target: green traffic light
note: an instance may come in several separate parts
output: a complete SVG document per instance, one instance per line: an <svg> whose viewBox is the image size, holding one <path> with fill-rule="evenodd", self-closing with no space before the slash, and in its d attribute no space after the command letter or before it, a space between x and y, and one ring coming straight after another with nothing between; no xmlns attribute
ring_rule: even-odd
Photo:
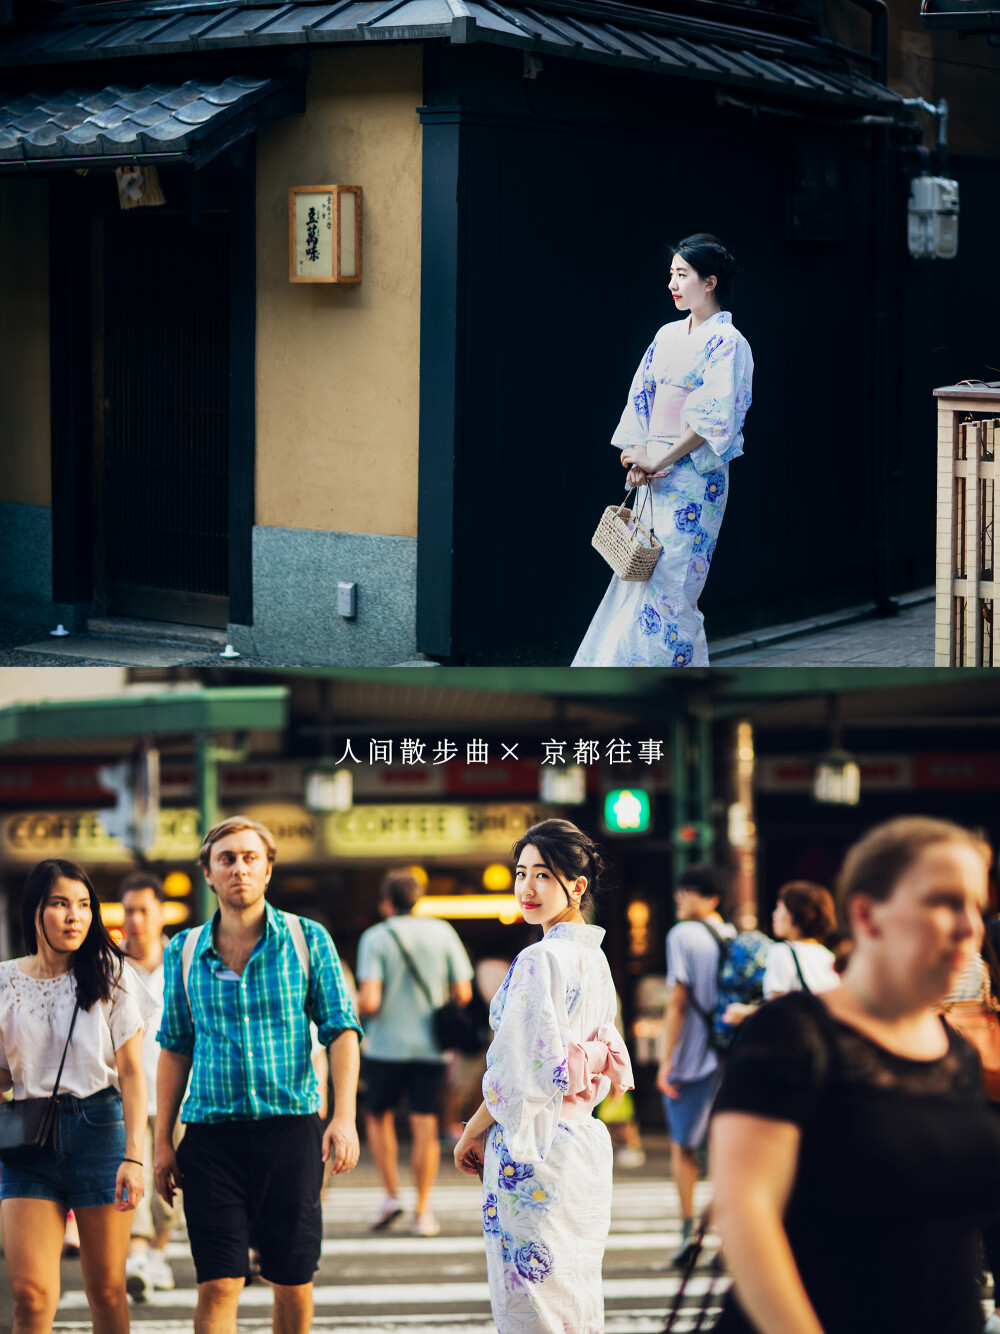
<svg viewBox="0 0 1000 1334"><path fill-rule="evenodd" d="M639 833L648 830L650 822L650 802L648 793L640 789L616 789L608 792L605 797L604 810L604 824L610 832Z"/></svg>

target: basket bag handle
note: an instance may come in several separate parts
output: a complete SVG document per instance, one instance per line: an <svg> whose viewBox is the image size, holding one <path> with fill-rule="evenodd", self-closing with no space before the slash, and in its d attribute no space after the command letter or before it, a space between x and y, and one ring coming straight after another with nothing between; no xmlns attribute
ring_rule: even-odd
<svg viewBox="0 0 1000 1334"><path fill-rule="evenodd" d="M647 496L648 496L650 508L649 533L654 535L653 520L653 498L651 485L647 483L644 488L645 492L640 501L638 511L628 505L629 499L634 492L638 500L639 487L629 488L619 508L619 515L624 508L630 507L634 522L640 523L645 508Z"/></svg>

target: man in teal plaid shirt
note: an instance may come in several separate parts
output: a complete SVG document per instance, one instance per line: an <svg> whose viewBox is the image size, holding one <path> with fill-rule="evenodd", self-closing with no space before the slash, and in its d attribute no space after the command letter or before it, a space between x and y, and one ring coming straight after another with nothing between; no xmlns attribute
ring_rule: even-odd
<svg viewBox="0 0 1000 1334"><path fill-rule="evenodd" d="M320 1194L325 1160L336 1174L354 1169L360 1155L355 1121L360 1029L332 939L320 924L277 912L264 900L276 853L274 838L262 824L235 816L207 832L199 858L206 880L219 899L219 909L208 925L172 939L164 955L165 989L157 1084L158 1114L154 1162L157 1188L168 1202L183 1182L188 1233L197 1273L196 1334L235 1334L239 1295L248 1276L249 1246L260 1252L261 1275L274 1286L274 1334L308 1334L313 1314L312 1280L319 1261L322 1237ZM320 1088L312 1065L311 1021L329 1054L335 1112L324 1133L319 1120ZM190 1087L182 1110L186 1134L175 1152L172 1135L190 1075Z"/></svg>

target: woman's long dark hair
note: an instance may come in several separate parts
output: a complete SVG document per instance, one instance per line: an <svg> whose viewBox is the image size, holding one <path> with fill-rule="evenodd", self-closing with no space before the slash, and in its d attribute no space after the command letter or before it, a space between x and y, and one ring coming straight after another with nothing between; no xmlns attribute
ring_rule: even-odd
<svg viewBox="0 0 1000 1334"><path fill-rule="evenodd" d="M88 1012L96 1001L110 1001L113 988L121 973L124 957L122 952L111 939L101 917L99 900L95 889L86 873L79 865L65 859L48 859L36 865L27 877L22 900L22 926L27 954L36 954L39 948L36 921L48 901L57 880L63 878L83 885L88 891L92 916L91 925L80 947L73 955L72 969L75 976L80 1009Z"/></svg>

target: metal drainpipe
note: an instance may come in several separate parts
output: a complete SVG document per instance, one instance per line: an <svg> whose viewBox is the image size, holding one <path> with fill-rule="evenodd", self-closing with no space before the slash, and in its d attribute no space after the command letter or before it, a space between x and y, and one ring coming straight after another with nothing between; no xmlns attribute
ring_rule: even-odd
<svg viewBox="0 0 1000 1334"><path fill-rule="evenodd" d="M892 246L889 223L889 205L888 128L874 125L871 130L872 260L874 291L872 316L873 386L872 416L873 428L871 471L873 494L873 522L872 543L874 572L873 591L877 612L881 615L892 615L899 611L899 604L891 595L891 578L889 518L889 436L891 431L889 319L889 269ZM876 65L876 77L883 84L887 83L889 10L885 0L851 0L871 15L871 46Z"/></svg>

